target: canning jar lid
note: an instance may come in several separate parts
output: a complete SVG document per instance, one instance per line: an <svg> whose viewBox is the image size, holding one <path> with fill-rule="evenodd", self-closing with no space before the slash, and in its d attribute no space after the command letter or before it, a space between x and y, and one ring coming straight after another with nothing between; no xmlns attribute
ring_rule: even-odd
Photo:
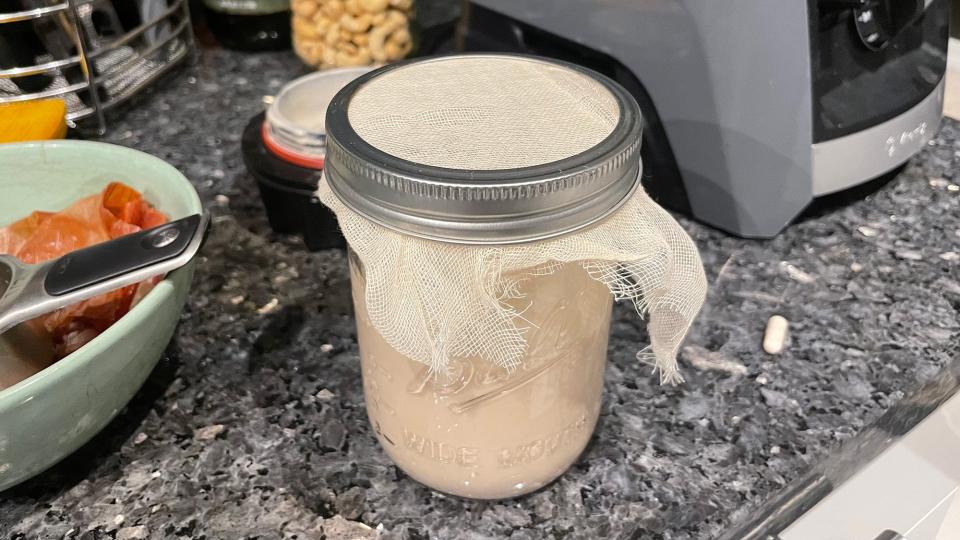
<svg viewBox="0 0 960 540"><path fill-rule="evenodd" d="M267 109L261 133L265 145L272 153L289 162L303 167L321 169L323 165L326 152L326 130L324 125L328 106L332 98L345 85L359 76L371 71L372 67L334 69L310 74L296 79L284 86Z"/></svg>
<svg viewBox="0 0 960 540"><path fill-rule="evenodd" d="M473 54L432 58L391 65L366 74L349 83L333 99L327 111L325 177L331 189L345 205L374 222L416 237L459 243L502 244L542 240L575 231L607 217L629 199L639 185L642 118L637 103L622 86L604 76L574 64L523 55Z"/></svg>

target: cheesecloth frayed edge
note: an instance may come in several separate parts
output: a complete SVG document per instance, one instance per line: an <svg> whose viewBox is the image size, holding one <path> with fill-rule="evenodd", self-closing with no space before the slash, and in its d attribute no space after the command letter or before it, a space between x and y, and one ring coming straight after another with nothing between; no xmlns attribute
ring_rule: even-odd
<svg viewBox="0 0 960 540"><path fill-rule="evenodd" d="M317 195L337 216L342 232L362 263L366 279L365 302L371 323L396 351L439 372L445 369L450 358L478 356L511 371L522 364L527 345L525 334L530 327L520 312L504 301L518 297L521 283L531 277L551 273L565 263L579 263L592 278L606 285L617 300L630 299L639 315L646 320L651 343L637 353L638 359L656 367L662 384L682 382L675 356L706 296L707 284L700 256L693 241L675 220L640 188L615 212L596 224L553 239L510 245L466 245L434 241L407 235L373 222L344 205L331 190L324 176L319 183Z"/></svg>

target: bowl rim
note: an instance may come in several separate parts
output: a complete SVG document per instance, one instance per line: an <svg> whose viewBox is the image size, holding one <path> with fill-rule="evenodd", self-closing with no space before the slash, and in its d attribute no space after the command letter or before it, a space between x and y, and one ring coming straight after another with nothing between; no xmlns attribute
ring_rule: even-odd
<svg viewBox="0 0 960 540"><path fill-rule="evenodd" d="M0 410L28 402L40 390L55 385L60 381L84 369L113 343L132 331L137 321L155 311L170 297L176 294L176 281L189 270L192 263L169 273L133 307L119 319L82 347L31 376L7 388L0 390ZM114 144L94 141L66 140L0 144L0 152L9 151L16 153L16 149L29 149L42 148L44 152L63 147L80 147L107 149L127 154L131 160L151 161L173 173L170 180L183 183L187 188L186 193L188 212L202 213L203 207L195 188L185 175L172 165L157 157L142 151Z"/></svg>

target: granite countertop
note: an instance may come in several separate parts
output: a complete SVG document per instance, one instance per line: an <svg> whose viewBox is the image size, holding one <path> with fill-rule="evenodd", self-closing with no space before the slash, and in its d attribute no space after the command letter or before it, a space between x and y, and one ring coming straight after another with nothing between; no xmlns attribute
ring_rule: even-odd
<svg viewBox="0 0 960 540"><path fill-rule="evenodd" d="M308 253L297 238L272 235L238 148L245 121L261 109L261 95L275 93L285 81L305 71L291 53L248 55L206 48L194 64L171 75L114 118L103 140L144 150L169 161L189 176L214 214L215 226L199 262L193 289L174 340L139 394L100 435L72 456L40 476L0 495L0 538L262 538L345 538L382 536L407 539L542 538L710 538L728 529L900 400L909 389L933 377L958 356L960 325L960 178L960 124L946 120L938 137L893 180L865 199L813 213L770 242L737 239L685 219L683 223L701 249L711 287L707 303L681 355L686 384L665 388L633 355L647 336L628 304L615 308L603 409L595 437L578 463L557 482L530 496L504 503L467 501L433 493L400 473L380 449L365 419L345 255L339 251ZM777 312L791 321L792 339L785 353L773 358L760 350L765 320Z"/></svg>

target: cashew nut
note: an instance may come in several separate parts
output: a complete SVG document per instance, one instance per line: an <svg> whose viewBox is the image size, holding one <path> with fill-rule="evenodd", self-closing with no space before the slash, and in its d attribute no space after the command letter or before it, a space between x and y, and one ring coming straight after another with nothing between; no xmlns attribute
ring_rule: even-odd
<svg viewBox="0 0 960 540"><path fill-rule="evenodd" d="M335 61L338 66L353 66L369 64L370 60L369 52L362 50L358 50L355 54L351 55L344 52L338 52L335 56Z"/></svg>
<svg viewBox="0 0 960 540"><path fill-rule="evenodd" d="M371 21L372 25L376 26L381 24L385 21L387 16L386 12L380 12L373 15Z"/></svg>
<svg viewBox="0 0 960 540"><path fill-rule="evenodd" d="M402 50L400 45L396 43L388 40L384 46L384 53L388 60L395 60L400 58L402 54Z"/></svg>
<svg viewBox="0 0 960 540"><path fill-rule="evenodd" d="M383 24L375 27L370 31L369 38L369 48L371 52L371 56L378 62L384 62L388 60L390 56L384 48L387 36L406 24L407 20L403 14L391 9Z"/></svg>
<svg viewBox="0 0 960 540"><path fill-rule="evenodd" d="M314 19L314 24L318 33L321 35L325 34L332 24L331 20L323 16Z"/></svg>
<svg viewBox="0 0 960 540"><path fill-rule="evenodd" d="M402 43L394 41L391 36L386 43L384 48L389 60L397 60L406 56L412 48L412 44L409 40Z"/></svg>
<svg viewBox="0 0 960 540"><path fill-rule="evenodd" d="M319 66L323 58L324 48L323 44L317 41L310 41L294 40L294 47L295 51L305 63L314 66Z"/></svg>
<svg viewBox="0 0 960 540"><path fill-rule="evenodd" d="M320 38L321 34L315 24L309 19L298 17L294 17L292 23L292 29L298 40L302 39L307 40L315 40Z"/></svg>
<svg viewBox="0 0 960 540"><path fill-rule="evenodd" d="M312 0L293 0L291 7L293 12L296 16L309 18L315 14L318 10L318 5Z"/></svg>
<svg viewBox="0 0 960 540"><path fill-rule="evenodd" d="M325 0L321 5L321 10L330 18L334 20L338 19L344 12L345 7L342 0Z"/></svg>
<svg viewBox="0 0 960 540"><path fill-rule="evenodd" d="M395 8L406 11L412 9L412 0L389 0L390 5Z"/></svg>
<svg viewBox="0 0 960 540"><path fill-rule="evenodd" d="M398 45L402 45L411 42L411 36L408 28L404 27L401 27L391 34L389 38L389 41L397 43Z"/></svg>
<svg viewBox="0 0 960 540"><path fill-rule="evenodd" d="M365 12L360 4L359 0L345 0L345 7L346 11L354 15L360 15Z"/></svg>
<svg viewBox="0 0 960 540"><path fill-rule="evenodd" d="M360 0L360 3L364 10L370 13L377 13L382 12L386 10L389 4L389 0Z"/></svg>
<svg viewBox="0 0 960 540"><path fill-rule="evenodd" d="M329 47L334 46L340 37L340 27L339 23L333 23L327 30L326 34L324 36L324 43Z"/></svg>
<svg viewBox="0 0 960 540"><path fill-rule="evenodd" d="M385 26L375 27L371 32L370 31L368 44L372 58L378 62L386 62L388 59L388 55L385 49L385 41L388 33Z"/></svg>
<svg viewBox="0 0 960 540"><path fill-rule="evenodd" d="M359 46L364 46L368 45L369 41L369 35L366 33L360 33L352 35L352 42Z"/></svg>
<svg viewBox="0 0 960 540"><path fill-rule="evenodd" d="M398 25L403 25L407 24L408 17L402 12L398 10L388 10L386 17L387 17L385 22L391 22Z"/></svg>
<svg viewBox="0 0 960 540"><path fill-rule="evenodd" d="M345 13L340 18L338 22L342 28L354 34L367 32L371 24L371 15L367 14L356 16L352 16Z"/></svg>
<svg viewBox="0 0 960 540"><path fill-rule="evenodd" d="M358 47L351 43L339 43L337 46L337 51L345 53L349 55L353 55L357 53Z"/></svg>

